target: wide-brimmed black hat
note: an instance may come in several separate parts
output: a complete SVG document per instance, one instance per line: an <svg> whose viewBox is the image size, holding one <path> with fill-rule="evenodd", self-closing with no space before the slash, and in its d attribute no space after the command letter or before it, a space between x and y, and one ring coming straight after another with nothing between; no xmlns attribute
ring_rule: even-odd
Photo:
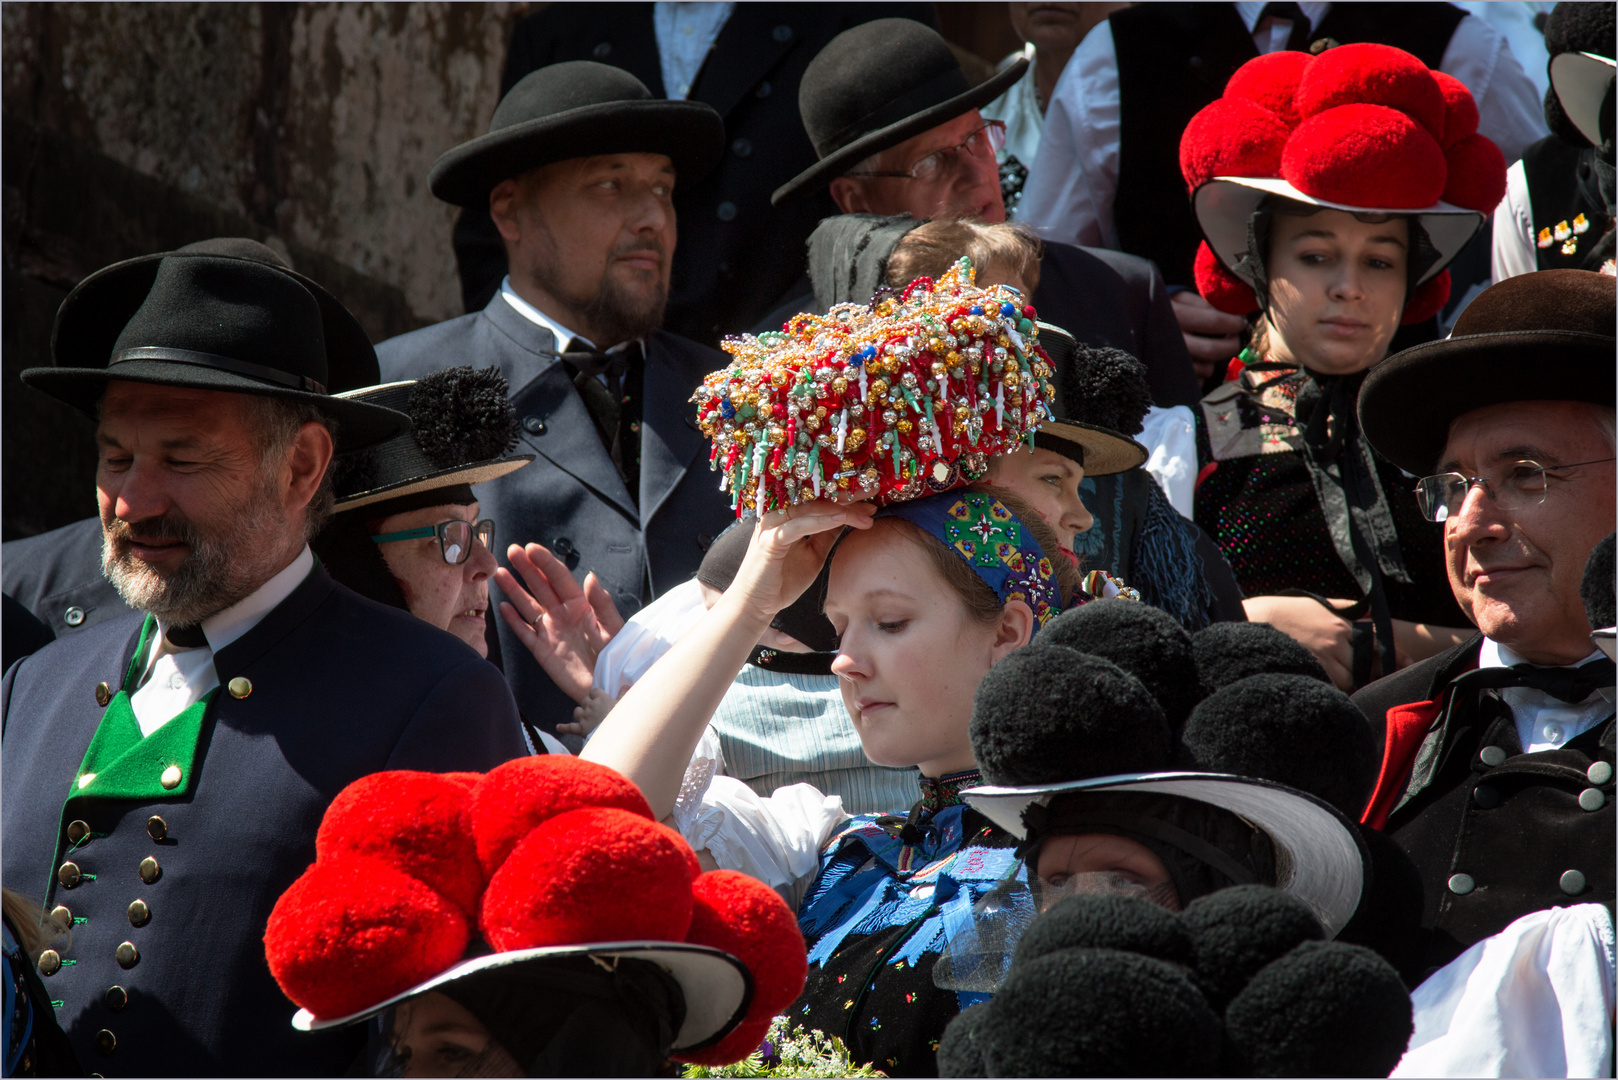
<svg viewBox="0 0 1618 1080"><path fill-rule="evenodd" d="M336 422L336 449L346 451L371 445L409 429L409 418L393 410L330 396L325 311L302 279L283 268L242 258L192 253L173 253L154 260L133 260L103 269L79 284L60 307L53 335L53 367L23 370L23 381L94 418L108 382L115 380L262 396L311 404ZM150 281L144 293L138 286L143 278Z"/></svg>
<svg viewBox="0 0 1618 1080"><path fill-rule="evenodd" d="M837 35L808 65L800 83L799 108L802 121L820 160L771 194L774 205L798 192L827 182L863 159L990 102L1019 79L1029 64L1024 57L974 88L943 37L924 24L904 18L886 18L865 23Z"/></svg>
<svg viewBox="0 0 1618 1080"><path fill-rule="evenodd" d="M1371 369L1359 393L1358 410L1361 429L1373 448L1402 469L1417 476L1433 472L1446 444L1451 423L1461 415L1486 406L1521 401L1582 401L1612 407L1614 403L1615 320L1618 316L1618 284L1613 277L1576 269L1555 269L1515 276L1485 289L1461 314L1449 338L1404 350Z"/></svg>
<svg viewBox="0 0 1618 1080"><path fill-rule="evenodd" d="M1086 475L1096 476L1120 473L1144 464L1149 456L1148 448L1114 428L1072 419L1074 402L1066 401L1066 392L1074 382L1071 376L1079 346L1073 336L1060 327L1042 321L1038 324L1040 344L1051 358L1056 374L1052 381L1055 392L1051 405L1055 418L1041 426L1035 437L1035 444L1075 458L1083 465Z"/></svg>
<svg viewBox="0 0 1618 1080"><path fill-rule="evenodd" d="M657 153L671 157L682 182L698 178L710 171L724 154L724 121L711 106L699 102L656 99L642 82L621 68L587 61L572 61L545 66L520 79L500 101L491 120L488 133L450 149L435 162L429 173L430 190L440 199L459 206L486 206L490 190L502 181L542 166L563 160L615 153Z"/></svg>
<svg viewBox="0 0 1618 1080"><path fill-rule="evenodd" d="M508 383L496 368L477 370L465 366L432 373L419 380L395 382L344 393L342 399L385 407L411 417L413 429L367 449L343 456L337 463L334 479L337 511L341 512L449 488L477 485L511 473L535 459L533 454L509 455L518 440L515 411L508 398Z"/></svg>

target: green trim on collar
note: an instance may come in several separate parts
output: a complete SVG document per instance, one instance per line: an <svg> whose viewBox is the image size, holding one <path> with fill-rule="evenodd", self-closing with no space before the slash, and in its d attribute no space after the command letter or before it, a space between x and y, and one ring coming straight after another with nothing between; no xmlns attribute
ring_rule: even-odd
<svg viewBox="0 0 1618 1080"><path fill-rule="evenodd" d="M110 701L70 789L69 799L87 797L117 799L153 800L178 798L189 794L193 786L197 748L207 710L219 692L217 686L151 734L143 737L126 689L118 692ZM173 786L163 786L164 773L173 767L181 772Z"/></svg>

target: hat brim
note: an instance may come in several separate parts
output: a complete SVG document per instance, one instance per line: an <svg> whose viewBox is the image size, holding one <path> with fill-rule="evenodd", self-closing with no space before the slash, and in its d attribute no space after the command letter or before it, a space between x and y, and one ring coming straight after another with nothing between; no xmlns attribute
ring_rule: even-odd
<svg viewBox="0 0 1618 1080"><path fill-rule="evenodd" d="M1071 447L1078 447L1081 457L1085 476L1099 476L1120 473L1144 464L1150 455L1148 449L1138 442L1111 429L1068 419L1057 418L1042 424L1035 436L1035 445L1071 456Z"/></svg>
<svg viewBox="0 0 1618 1080"><path fill-rule="evenodd" d="M654 100L608 102L585 106L509 126L467 141L444 153L429 170L429 188L438 199L462 207L486 207L490 191L499 183L533 169L564 160L616 153L653 153L667 156L673 160L679 181L687 183L702 178L718 164L725 150L724 120L709 106L699 102Z"/></svg>
<svg viewBox="0 0 1618 1080"><path fill-rule="evenodd" d="M151 291L161 261L172 258L239 258L217 251L175 251L141 256L103 267L80 282L59 309L52 333L51 352L54 362L65 367L94 367L110 357L117 338ZM298 281L313 295L319 307L327 353L327 389L333 393L373 385L380 380L379 365L365 329L336 297L308 277L281 265L264 263Z"/></svg>
<svg viewBox="0 0 1618 1080"><path fill-rule="evenodd" d="M1271 194L1306 204L1358 214L1382 214L1418 217L1439 256L1415 284L1422 284L1439 274L1456 257L1483 224L1485 215L1443 202L1420 208L1361 207L1319 199L1301 192L1284 179L1221 176L1202 184L1193 197L1198 222L1211 249L1228 271L1257 290L1260 284L1238 268L1238 261L1247 250L1249 220L1263 198Z"/></svg>
<svg viewBox="0 0 1618 1080"><path fill-rule="evenodd" d="M962 793L968 804L1015 837L1024 838L1023 809L1038 800L1048 804L1055 795L1095 791L1122 791L1175 796L1195 800L1235 813L1268 836L1277 853L1278 889L1300 898L1317 915L1330 938L1346 925L1358 907L1365 883L1368 854L1355 828L1339 811L1309 794L1274 782L1235 775L1189 772L1166 772L1118 775L1037 787L979 786Z"/></svg>
<svg viewBox="0 0 1618 1080"><path fill-rule="evenodd" d="M350 510L431 490L461 485L474 486L505 476L532 462L536 455L527 454L501 459L474 463L368 490L336 501L334 509L338 511Z"/></svg>
<svg viewBox="0 0 1618 1080"><path fill-rule="evenodd" d="M774 191L771 196L771 205L777 205L801 191L825 184L868 156L891 147L967 112L987 104L1002 94L1023 75L1030 63L1024 56L989 79L961 94L864 135L831 153Z"/></svg>
<svg viewBox="0 0 1618 1080"><path fill-rule="evenodd" d="M1369 370L1358 399L1359 424L1366 438L1380 454L1414 476L1432 474L1442 456L1452 422L1468 412L1493 405L1524 401L1580 401L1610 407L1615 405L1615 337L1576 331L1526 330L1460 336L1416 346L1394 355Z"/></svg>
<svg viewBox="0 0 1618 1080"><path fill-rule="evenodd" d="M1609 627L1593 631L1590 636L1592 643L1609 659L1618 661L1618 627Z"/></svg>
<svg viewBox="0 0 1618 1080"><path fill-rule="evenodd" d="M134 359L105 368L46 367L25 369L20 376L23 382L67 404L93 420L97 418L98 405L110 381L122 381L252 395L311 405L336 423L335 452L345 452L366 448L411 430L413 424L406 414L387 408L328 395L274 386L245 376L205 366L154 359Z"/></svg>
<svg viewBox="0 0 1618 1080"><path fill-rule="evenodd" d="M680 986L685 999L686 1016L671 1050L684 1054L707 1047L724 1037L743 1019L753 996L753 981L745 965L737 957L714 948L684 943L657 941L630 941L546 947L496 953L461 961L440 974L364 1010L338 1018L318 1019L306 1009L299 1009L291 1023L296 1030L313 1032L360 1023L402 1002L490 969L540 963L568 957L629 958L654 962L670 974Z"/></svg>
<svg viewBox="0 0 1618 1080"><path fill-rule="evenodd" d="M1601 144L1600 107L1618 68L1618 61L1592 53L1580 52L1564 52L1552 58L1549 67L1550 81L1565 114L1584 137L1597 147Z"/></svg>

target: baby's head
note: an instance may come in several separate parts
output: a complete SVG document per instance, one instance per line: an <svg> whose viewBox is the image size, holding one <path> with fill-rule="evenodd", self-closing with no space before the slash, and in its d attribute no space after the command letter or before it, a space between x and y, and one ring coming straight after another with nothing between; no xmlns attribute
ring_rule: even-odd
<svg viewBox="0 0 1618 1080"><path fill-rule="evenodd" d="M1035 233L1025 225L1008 223L988 224L955 220L938 220L925 223L905 234L896 245L886 263L887 284L901 289L917 277L939 278L964 255L970 259L975 272L975 284L981 288L1003 283L1019 290L1026 301L1038 286L1043 245Z"/></svg>

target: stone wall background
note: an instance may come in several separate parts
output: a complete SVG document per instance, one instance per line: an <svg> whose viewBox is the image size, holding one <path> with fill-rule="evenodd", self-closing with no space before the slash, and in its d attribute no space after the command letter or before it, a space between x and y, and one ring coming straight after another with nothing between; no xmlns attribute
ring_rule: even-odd
<svg viewBox="0 0 1618 1080"><path fill-rule="evenodd" d="M86 274L115 261L217 236L249 236L269 244L343 300L377 340L463 313L450 239L455 211L429 194L424 177L439 153L484 130L495 105L510 26L541 3L412 3L6 3L0 6L0 175L3 182L0 299L0 532L6 540L36 534L95 513L93 423L20 383L18 371L49 362L49 334L59 301ZM1004 3L941 4L941 24L967 63L975 52L983 70L1016 44Z"/></svg>

